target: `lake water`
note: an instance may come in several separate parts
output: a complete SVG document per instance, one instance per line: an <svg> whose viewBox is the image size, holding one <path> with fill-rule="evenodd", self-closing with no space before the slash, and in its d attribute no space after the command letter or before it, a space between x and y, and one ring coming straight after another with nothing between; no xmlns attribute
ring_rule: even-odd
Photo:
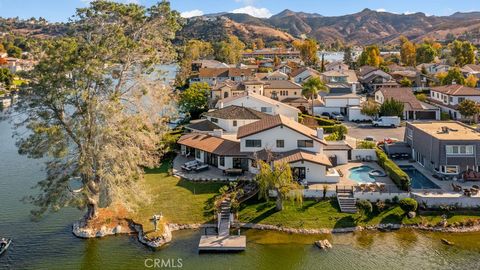
<svg viewBox="0 0 480 270"><path fill-rule="evenodd" d="M36 193L31 187L44 176L41 162L18 155L12 136L12 128L9 122L3 120L0 124L0 236L12 238L14 242L6 253L0 257L0 269L149 269L154 259L162 260L178 267L180 261L184 269L357 269L480 269L480 233L458 234L445 234L420 232L405 230L392 233L362 233L327 236L314 236L292 235L273 232L247 231L247 251L236 254L198 254L196 247L200 236L199 231L188 231L176 232L172 243L158 251L154 251L138 243L135 236L122 236L85 240L74 237L71 232L71 224L83 214L75 209L65 209L57 213L50 213L37 222L32 222L28 213L33 207L20 201L24 196ZM321 251L312 245L313 241L326 237L334 244L333 250ZM452 248L441 243L440 238L445 238L456 243Z"/></svg>

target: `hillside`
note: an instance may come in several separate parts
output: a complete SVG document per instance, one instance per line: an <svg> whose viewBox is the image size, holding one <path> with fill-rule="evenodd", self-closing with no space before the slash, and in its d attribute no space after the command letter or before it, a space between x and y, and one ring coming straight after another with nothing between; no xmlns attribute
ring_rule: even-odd
<svg viewBox="0 0 480 270"><path fill-rule="evenodd" d="M238 34L245 42L252 38L261 37L268 41L273 40L289 40L306 35L323 42L331 42L337 40L348 43L361 45L384 42L388 43L397 40L399 36L404 35L411 39L418 40L428 37L434 37L438 39L444 39L449 32L457 36L462 34L466 31L475 31L480 29L480 12L456 13L450 16L428 16L424 13L404 14L397 14L385 12L379 12L368 9L364 9L363 11L349 15L329 17L313 13L297 12L286 10L267 19L256 18L246 14L222 13L189 19L186 27L181 36L201 38L211 35L208 39L213 40L219 33L223 35L232 34ZM205 28L205 19L216 23L214 28Z"/></svg>

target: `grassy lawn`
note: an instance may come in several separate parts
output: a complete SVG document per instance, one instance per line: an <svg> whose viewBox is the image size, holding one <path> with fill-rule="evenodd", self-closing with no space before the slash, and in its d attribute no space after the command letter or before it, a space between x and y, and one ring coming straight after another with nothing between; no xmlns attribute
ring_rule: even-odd
<svg viewBox="0 0 480 270"><path fill-rule="evenodd" d="M324 200L317 202L313 200L308 200L304 201L302 206L294 205L288 202L285 203L284 210L280 212L276 211L274 202L260 202L255 200L251 200L241 207L239 214L240 221L281 226L293 228L315 229L326 228L340 228L351 227L361 225L373 225L389 223L400 224L426 224L435 225L442 220L440 212L432 212L420 215L412 219L407 218L400 207L396 206L379 213L373 213L363 218L358 214L341 213L336 200ZM480 218L480 211L465 211L454 214L450 214L447 219L450 224L457 222L464 222L469 219L476 219Z"/></svg>
<svg viewBox="0 0 480 270"><path fill-rule="evenodd" d="M150 220L154 214L158 214L162 213L164 217L164 222L173 223L204 223L213 220L213 199L223 184L219 183L195 183L179 179L175 177L168 175L168 170L170 167L170 162L165 162L161 167L152 170L148 170L145 179L145 185L152 199L149 203L142 206L139 209L133 216L134 221L143 224L145 231L153 230L153 224Z"/></svg>

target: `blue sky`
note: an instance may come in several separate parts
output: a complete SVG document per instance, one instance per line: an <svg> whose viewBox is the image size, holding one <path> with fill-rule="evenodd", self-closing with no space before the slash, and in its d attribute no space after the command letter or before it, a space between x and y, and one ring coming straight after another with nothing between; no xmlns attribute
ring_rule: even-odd
<svg viewBox="0 0 480 270"><path fill-rule="evenodd" d="M327 16L334 16L355 13L365 8L369 8L375 10L399 13L423 12L429 15L449 15L457 11L472 11L476 10L480 11L480 6L478 0L399 0L395 1L387 0L296 0L184 0L171 0L173 8L183 13L184 16L188 16L220 12L224 11L248 13L258 17L267 17L288 8L295 11L315 12ZM24 18L37 17L41 16L51 21L66 21L70 16L74 14L76 8L88 5L89 0L0 0L0 17L19 17ZM145 5L152 5L157 0L115 0L119 2L136 2Z"/></svg>

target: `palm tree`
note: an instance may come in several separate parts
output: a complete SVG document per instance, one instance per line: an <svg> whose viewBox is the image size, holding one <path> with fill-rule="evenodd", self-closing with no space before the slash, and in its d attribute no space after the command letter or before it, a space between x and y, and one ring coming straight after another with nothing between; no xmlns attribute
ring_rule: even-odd
<svg viewBox="0 0 480 270"><path fill-rule="evenodd" d="M268 200L270 191L272 190L276 192L276 209L279 211L283 210L283 202L288 199L292 201L302 202L302 196L301 187L293 178L291 169L288 163L275 163L273 167L268 163L260 160L257 164L259 165L259 172L256 177L259 188L259 197Z"/></svg>
<svg viewBox="0 0 480 270"><path fill-rule="evenodd" d="M312 107L312 116L314 113L314 99L317 94L318 96L318 92L320 91L328 93L328 89L322 80L318 77L311 77L305 82L303 86L302 95L303 95L308 98L309 97L311 98L312 104L311 109Z"/></svg>

